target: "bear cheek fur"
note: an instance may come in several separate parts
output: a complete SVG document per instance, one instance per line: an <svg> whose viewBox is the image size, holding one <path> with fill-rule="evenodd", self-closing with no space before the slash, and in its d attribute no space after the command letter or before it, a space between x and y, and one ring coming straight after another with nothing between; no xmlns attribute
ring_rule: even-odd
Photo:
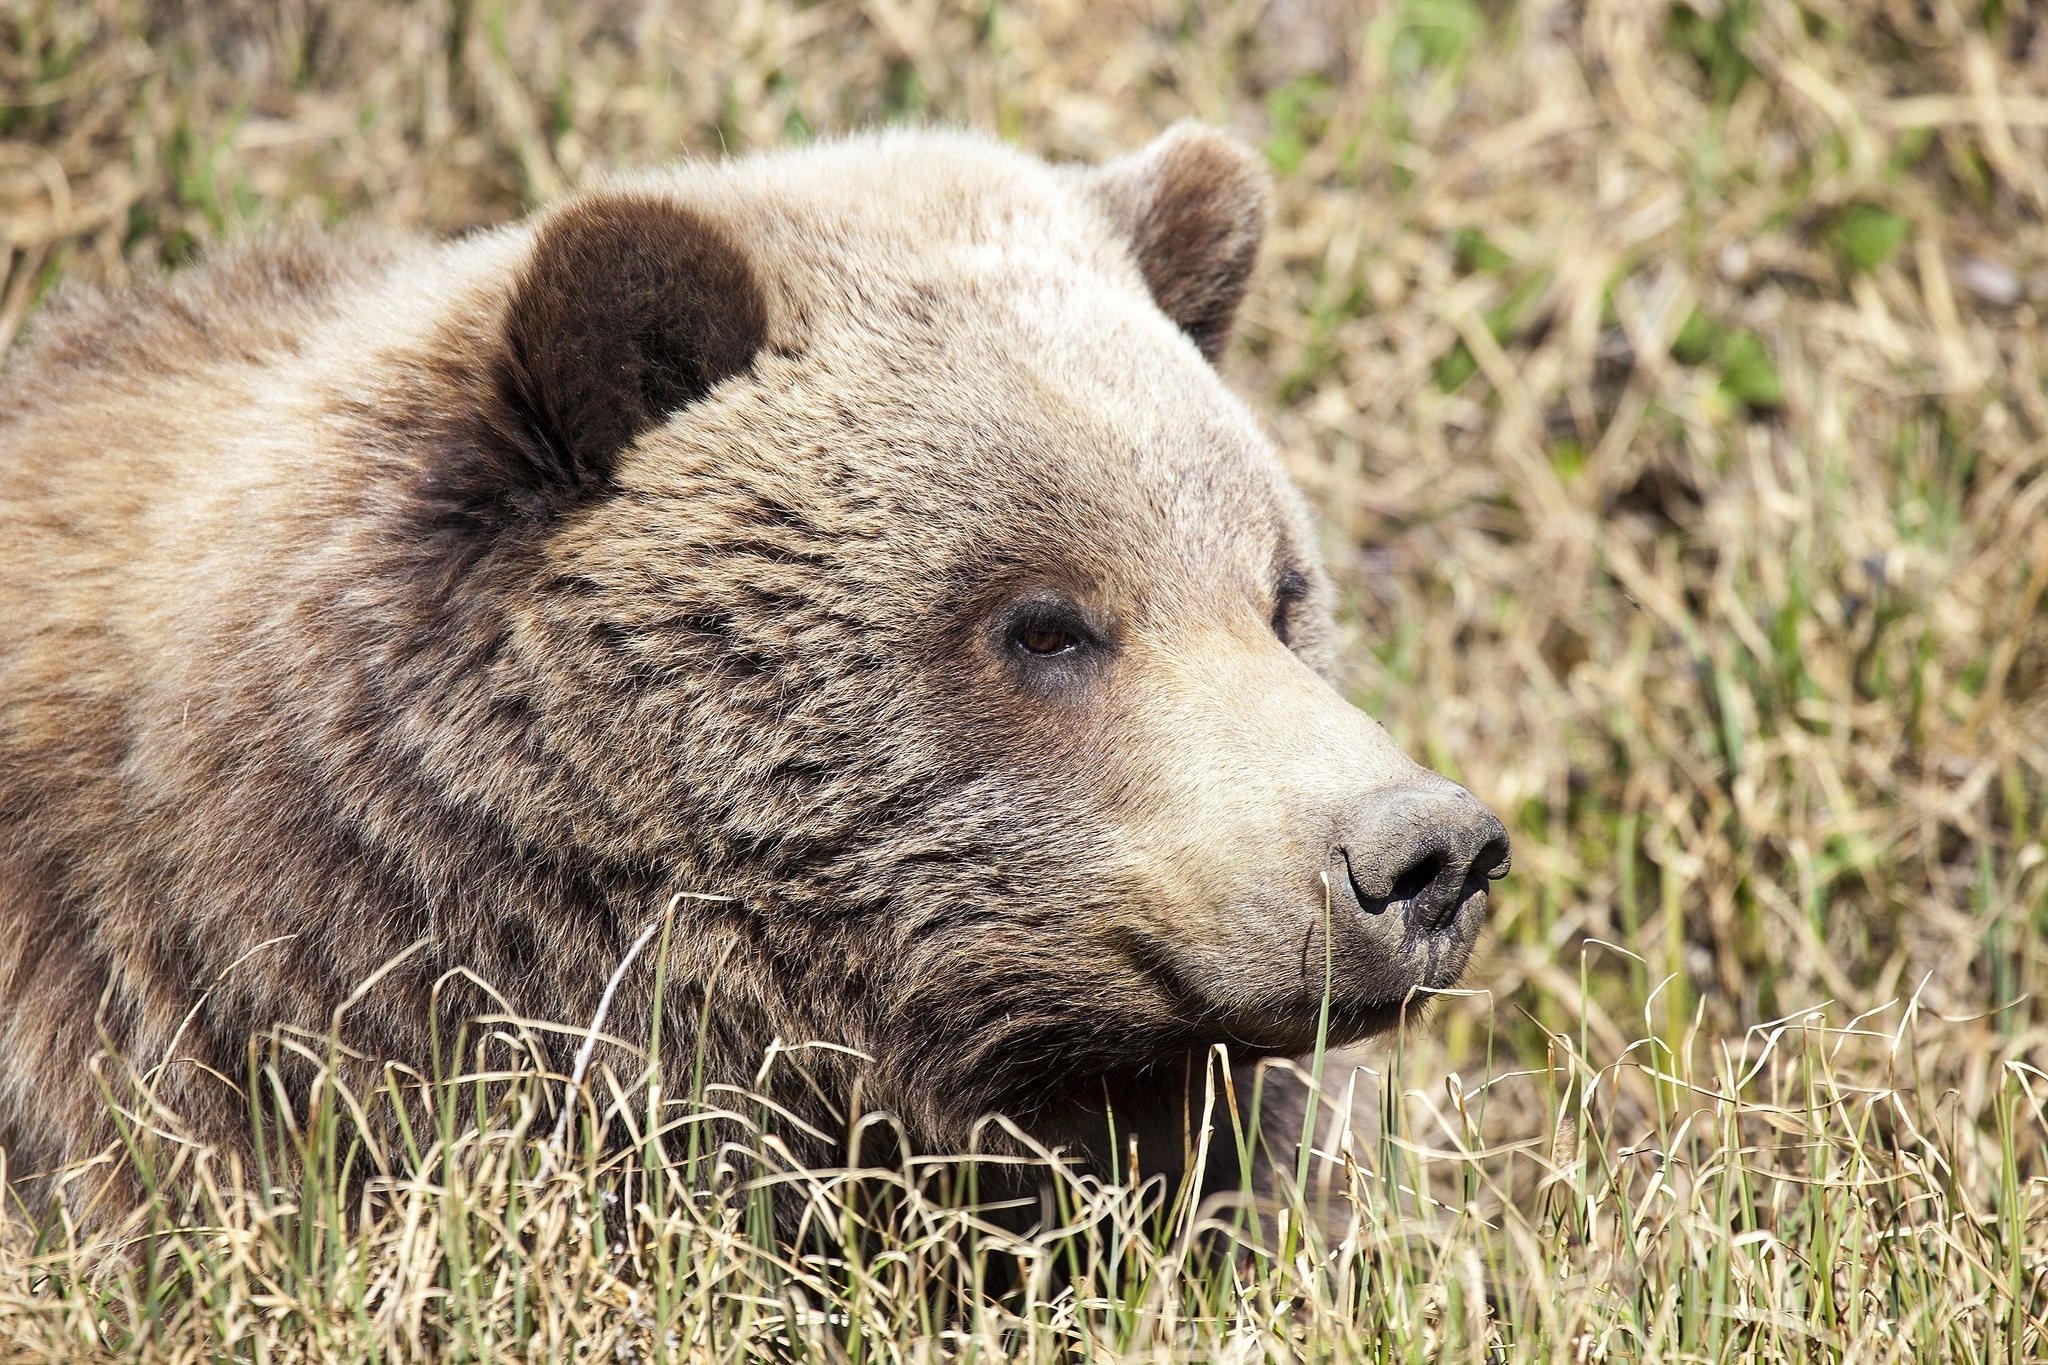
<svg viewBox="0 0 2048 1365"><path fill-rule="evenodd" d="M765 416L737 393L727 414L715 400L622 469L620 493L568 526L550 549L551 594L514 647L555 673L539 690L577 705L552 721L631 841L631 857L669 867L675 887L737 896L734 980L773 982L775 1032L854 1046L872 1056L867 1099L901 1112L920 1142L957 1145L979 1114L1002 1108L1029 1122L1072 1076L1091 1076L1184 1041L1190 1020L1153 983L1103 946L1126 905L1158 888L1118 851L1106 809L1132 738L1101 695L1036 695L1018 686L988 637L989 613L1011 590L1057 577L1131 581L1129 572L1081 573L1030 512L984 508L974 534L948 539L927 512L875 496L842 457L871 439L871 413L800 460L747 434L808 425L817 414ZM906 443L917 427L899 414L873 423ZM933 430L922 439L936 449L971 438ZM1058 520L1101 523L1099 508ZM1043 488L1055 505L1073 491Z"/></svg>
<svg viewBox="0 0 2048 1365"><path fill-rule="evenodd" d="M759 383L706 402L625 462L617 495L581 514L551 545L541 641L526 650L564 672L541 690L579 705L559 722L643 860L668 864L679 885L739 897L741 978L775 983L762 1009L784 1036L819 1038L868 1052L867 1099L900 1111L921 1143L958 1145L972 1119L996 1109L1042 1127L1110 1081L1203 1046L1222 1020L1263 1027L1276 1047L1299 1046L1299 1021L1315 1017L1299 934L1316 896L1317 803L1360 782L1359 751L1408 762L1315 674L1328 655L1327 589L1313 560L1290 548L1312 584L1291 631L1307 662L1273 636L1269 590L1281 544L1308 545L1306 520L1268 452L1223 421L1172 459L1146 425L1081 433L1048 424L1043 410L1000 406L982 433L947 424L992 384L966 377L968 393L891 411L885 389L858 413L803 411L802 393L848 386L803 381L796 361L764 359ZM1076 687L1022 687L989 637L991 618L1014 594L1050 585L1121 611L1116 658ZM979 492L937 462L981 471L1024 450L1037 476L1016 469ZM919 484L873 470L893 457L932 464L922 501L901 491ZM792 428L820 433L809 451L792 452L759 436ZM1076 400L1052 411L1105 410ZM873 450L880 430L899 454Z"/></svg>

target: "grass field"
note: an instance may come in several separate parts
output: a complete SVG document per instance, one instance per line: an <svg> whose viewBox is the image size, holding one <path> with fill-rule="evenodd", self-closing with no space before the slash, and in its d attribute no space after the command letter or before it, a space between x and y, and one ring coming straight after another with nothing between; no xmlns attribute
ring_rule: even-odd
<svg viewBox="0 0 2048 1365"><path fill-rule="evenodd" d="M970 123L1057 158L1099 159L1186 115L1229 125L1263 148L1277 177L1278 213L1227 375L1260 407L1321 512L1345 601L1347 685L1420 758L1461 779L1511 823L1518 853L1467 995L1398 1040L1323 1060L1325 1087L1354 1100L1309 1183L1347 1217L1329 1229L1066 1177L1063 1219L1024 1239L957 1207L959 1169L785 1173L826 1227L873 1231L779 1248L761 1227L759 1192L649 1145L617 1160L547 1141L555 1094L527 1076L481 1119L456 1087L408 1154L347 1148L340 1092L269 1130L307 1155L304 1182L274 1190L138 1126L137 1152L185 1178L132 1238L0 1213L0 1359L735 1359L2012 1360L2048 1358L2048 516L2048 405L2040 314L2048 301L2048 21L2018 0L1584 0L1089 0L735 0L669 7L620 1L0 0L0 345L61 277L120 283L254 225L370 218L447 232L503 220L613 167L770 147L891 119ZM640 1077L597 1077L588 1105L672 1123ZM338 1166L380 1170L347 1217Z"/></svg>

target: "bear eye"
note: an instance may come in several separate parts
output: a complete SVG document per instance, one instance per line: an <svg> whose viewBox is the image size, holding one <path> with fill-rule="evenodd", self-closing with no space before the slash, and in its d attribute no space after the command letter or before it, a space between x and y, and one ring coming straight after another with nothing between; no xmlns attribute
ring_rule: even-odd
<svg viewBox="0 0 2048 1365"><path fill-rule="evenodd" d="M1019 629L1014 636L1017 647L1029 655L1047 657L1065 654L1079 647L1080 639L1071 632L1052 625L1030 624Z"/></svg>
<svg viewBox="0 0 2048 1365"><path fill-rule="evenodd" d="M1308 596L1310 586L1307 576L1290 567L1280 575L1276 586L1274 611L1271 620L1272 630L1283 644L1291 644L1290 631L1293 609Z"/></svg>
<svg viewBox="0 0 2048 1365"><path fill-rule="evenodd" d="M1008 643L1013 652L1033 660L1060 658L1074 653L1096 639L1071 608L1062 603L1040 602L1026 605L1014 615L1007 629Z"/></svg>

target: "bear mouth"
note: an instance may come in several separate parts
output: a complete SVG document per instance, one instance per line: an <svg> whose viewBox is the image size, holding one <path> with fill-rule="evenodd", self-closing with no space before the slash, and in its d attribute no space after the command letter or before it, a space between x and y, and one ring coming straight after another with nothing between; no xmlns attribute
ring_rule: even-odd
<svg viewBox="0 0 2048 1365"><path fill-rule="evenodd" d="M1221 998L1195 981L1170 945L1137 931L1117 934L1115 946L1122 957L1164 998L1171 1013L1182 1021L1183 1043L1196 1049L1224 1043L1240 1056L1300 1056L1314 1051L1320 1041L1327 1047L1343 1046L1418 1024L1441 993L1456 987L1467 966L1476 934L1427 935L1394 961L1378 960L1364 965L1344 962L1343 936L1334 918L1331 926L1340 951L1330 960L1326 993L1322 917L1318 915L1301 944L1301 974L1291 983L1250 997ZM1456 909L1459 925L1483 923L1486 893L1483 885ZM1332 906L1334 917L1345 916L1346 906Z"/></svg>

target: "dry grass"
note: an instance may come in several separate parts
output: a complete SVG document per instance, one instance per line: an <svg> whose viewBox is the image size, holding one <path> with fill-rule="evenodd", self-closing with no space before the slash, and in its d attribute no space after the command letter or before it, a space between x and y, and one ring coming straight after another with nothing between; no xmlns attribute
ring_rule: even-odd
<svg viewBox="0 0 2048 1365"><path fill-rule="evenodd" d="M1262 140L1279 178L1279 216L1230 374L1259 402L1327 518L1329 554L1348 594L1354 693L1425 760L1463 779L1516 827L1518 856L1472 996L1398 1050L1372 1049L1341 1187L1356 1193L1351 1235L1234 1261L1171 1215L1148 1231L1128 1191L1075 1186L1074 1229L1007 1252L959 1212L919 1204L848 1266L784 1259L748 1225L751 1196L662 1168L623 1179L585 1162L543 1178L513 1107L372 1197L368 1230L342 1237L332 1194L253 1195L215 1171L188 1231L98 1270L100 1248L0 1240L0 1353L341 1358L626 1353L765 1354L1623 1359L2038 1358L2048 1352L2043 976L2048 976L2048 405L2038 312L2048 301L2048 25L2013 0L1699 0L1699 4L1297 0L953 5L949 0L742 0L700 7L520 0L176 5L130 0L0 0L0 339L59 275L119 282L253 223L369 216L449 231L500 219L613 166L773 145L889 117L968 121L1058 157L1098 158L1190 113ZM1040 1268L1000 1294L972 1277L981 1254ZM808 1173L825 1212L870 1216L832 1173Z"/></svg>
<svg viewBox="0 0 2048 1365"><path fill-rule="evenodd" d="M2039 1359L2044 1256L2021 1134L2044 1123L2037 1072L2002 1076L1977 1133L1914 1058L1954 1043L1910 1006L1832 1030L1809 1018L1761 1034L1749 1058L1716 1049L1710 1074L1644 1043L1631 1060L1597 1072L1566 1038L1552 1052L1554 1128L1523 1141L1486 1144L1493 1083L1404 1090L1405 1058L1343 1078L1378 1115L1334 1132L1303 1186L1253 1217L1246 1199L1193 1203L1184 1189L1086 1178L1042 1158L1046 1191L1032 1228L976 1194L987 1164L932 1159L861 1171L802 1169L759 1129L760 1101L730 1090L662 1101L660 1087L602 1072L580 1094L631 1142L624 1152L548 1136L563 1089L526 1066L520 1026L503 1020L474 1048L475 1076L431 1085L392 1073L387 1095L356 1095L323 1083L297 1112L279 1106L274 1070L257 1070L259 1171L226 1168L146 1104L123 1109L129 1160L164 1197L124 1229L82 1231L66 1212L0 1247L0 1349L21 1360L938 1360L1926 1360ZM418 1085L436 1115L387 1148L359 1138L355 1124ZM1654 1115L1630 1136L1617 1127L1615 1093L1645 1089ZM749 1137L712 1149L706 1119L749 1126ZM1203 1120L1227 1124L1227 1096L1212 1088ZM281 1038L272 1047L322 1049L320 1039Z"/></svg>

